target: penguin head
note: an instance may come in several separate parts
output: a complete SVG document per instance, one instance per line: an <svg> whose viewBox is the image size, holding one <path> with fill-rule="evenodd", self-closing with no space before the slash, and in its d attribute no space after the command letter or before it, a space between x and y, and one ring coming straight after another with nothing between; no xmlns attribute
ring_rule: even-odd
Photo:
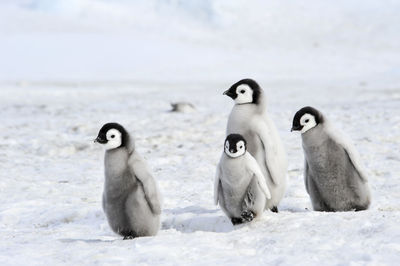
<svg viewBox="0 0 400 266"><path fill-rule="evenodd" d="M231 134L226 137L225 144L224 152L230 157L232 158L236 158L243 155L246 151L246 146L247 144L245 139L239 134Z"/></svg>
<svg viewBox="0 0 400 266"><path fill-rule="evenodd" d="M126 146L129 136L126 130L120 124L116 123L105 123L107 124L103 125L99 132L97 137L94 141L103 145L104 145L105 149L108 150Z"/></svg>
<svg viewBox="0 0 400 266"><path fill-rule="evenodd" d="M299 110L295 115L293 119L293 122L291 131L301 131L301 133L304 133L313 128L319 124L323 122L323 117L321 113L316 109L312 107L308 106Z"/></svg>
<svg viewBox="0 0 400 266"><path fill-rule="evenodd" d="M261 89L257 82L251 79L242 79L234 84L227 90L222 94L229 96L235 101L235 104L247 104L249 103L258 104L261 92Z"/></svg>

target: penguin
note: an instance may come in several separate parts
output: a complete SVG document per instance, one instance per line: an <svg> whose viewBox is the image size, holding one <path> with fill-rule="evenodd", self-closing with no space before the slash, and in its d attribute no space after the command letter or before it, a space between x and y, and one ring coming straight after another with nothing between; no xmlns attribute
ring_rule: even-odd
<svg viewBox="0 0 400 266"><path fill-rule="evenodd" d="M293 118L292 131L300 131L301 135L305 161L304 174L306 190L310 197L314 211L324 211L328 212L343 211L359 211L368 209L371 199L367 176L360 160L359 155L349 140L345 137L336 129L331 124L320 111L310 106L300 109Z"/></svg>
<svg viewBox="0 0 400 266"><path fill-rule="evenodd" d="M224 213L230 218L233 225L249 222L255 218L261 216L265 208L266 199L270 199L271 195L263 175L255 159L247 152L246 141L240 134L231 134L226 137L224 150L217 168L214 186L214 201L215 205L219 204Z"/></svg>
<svg viewBox="0 0 400 266"><path fill-rule="evenodd" d="M265 94L257 82L251 79L243 79L232 85L228 90L226 90L223 94L228 96L234 100L235 104L229 116L226 131L227 135L234 133L241 134L247 141L248 151L257 161L261 169L271 193L271 198L267 200L265 208L278 213L278 205L283 197L287 186L287 162L285 150L274 124L266 112L266 99Z"/></svg>
<svg viewBox="0 0 400 266"><path fill-rule="evenodd" d="M104 167L105 165L105 179L102 203L108 222L112 230L126 239L130 239L143 236L153 236L157 234L160 226L160 217L161 211L160 194L158 190L156 182L147 166L146 162L136 151L133 138L129 134L124 127L117 123L107 123L101 128L95 141L104 146L105 150Z"/></svg>

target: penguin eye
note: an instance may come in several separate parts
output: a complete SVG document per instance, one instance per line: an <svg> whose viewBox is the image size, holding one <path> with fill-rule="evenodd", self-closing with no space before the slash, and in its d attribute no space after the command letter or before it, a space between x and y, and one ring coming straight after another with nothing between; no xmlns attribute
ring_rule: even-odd
<svg viewBox="0 0 400 266"><path fill-rule="evenodd" d="M111 138L114 138L115 136L116 135L111 135Z"/></svg>
<svg viewBox="0 0 400 266"><path fill-rule="evenodd" d="M241 145L240 148L241 149L244 147Z"/></svg>
<svg viewBox="0 0 400 266"><path fill-rule="evenodd" d="M240 92L242 94L246 93L244 92L246 91L242 89Z"/></svg>
<svg viewBox="0 0 400 266"><path fill-rule="evenodd" d="M308 123L309 121L309 119L307 119L306 118L305 123Z"/></svg>

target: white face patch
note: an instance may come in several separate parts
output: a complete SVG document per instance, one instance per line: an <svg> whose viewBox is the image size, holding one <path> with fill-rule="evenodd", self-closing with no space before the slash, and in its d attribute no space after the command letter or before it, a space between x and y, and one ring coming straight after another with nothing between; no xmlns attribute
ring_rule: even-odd
<svg viewBox="0 0 400 266"><path fill-rule="evenodd" d="M315 117L312 115L307 113L303 115L300 120L300 125L303 126L301 133L305 133L306 132L317 125L316 122Z"/></svg>
<svg viewBox="0 0 400 266"><path fill-rule="evenodd" d="M230 157L235 158L240 156L244 154L245 152L245 145L244 141L240 140L242 141L237 142L236 145L236 152L232 153L229 149L229 143L230 142L226 141L225 146L225 153Z"/></svg>
<svg viewBox="0 0 400 266"><path fill-rule="evenodd" d="M253 102L253 91L249 86L245 84L240 84L236 89L237 96L235 100L235 103L238 104L242 104L249 103Z"/></svg>
<svg viewBox="0 0 400 266"><path fill-rule="evenodd" d="M106 134L106 138L108 142L105 144L104 145L105 149L108 150L120 147L122 143L122 136L121 132L116 129L109 129Z"/></svg>

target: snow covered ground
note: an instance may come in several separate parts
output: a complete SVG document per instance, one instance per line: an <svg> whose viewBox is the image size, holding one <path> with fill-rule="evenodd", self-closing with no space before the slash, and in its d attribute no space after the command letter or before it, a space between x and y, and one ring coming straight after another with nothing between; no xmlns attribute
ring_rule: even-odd
<svg viewBox="0 0 400 266"><path fill-rule="evenodd" d="M2 120L1 126L0 179L1 202L0 209L0 261L1 265L108 264L117 263L126 264L206 265L277 264L336 265L341 264L398 265L400 258L400 163L400 90L355 87L316 89L298 87L294 84L280 87L266 83L262 83L269 96L271 115L276 122L289 154L290 186L277 214L266 212L261 220L247 225L234 227L212 201L214 171L223 147L225 123L232 104L230 99L220 94L230 83L198 85L189 89L181 86L159 85L150 87L134 85L90 88L54 87L2 88L0 96ZM371 210L355 213L313 213L303 182L303 159L300 136L289 132L292 116L298 108L307 104L314 105L324 111L335 123L352 137L368 169L373 198ZM103 150L92 142L102 124L110 121L118 121L132 131L136 139L138 149L148 160L160 185L164 200L161 231L158 236L124 241L110 230L101 209L101 197L103 181ZM195 103L198 111L191 113L169 113L169 101L186 100Z"/></svg>
<svg viewBox="0 0 400 266"><path fill-rule="evenodd" d="M91 265L95 264L150 265L261 265L398 265L400 261L400 36L400 4L396 1L294 1L285 5L280 1L256 2L250 6L244 1L128 1L2 0L0 7L0 265ZM222 151L226 122L233 102L221 93L242 77L256 77L268 95L270 113L278 128L289 155L289 188L277 214L266 211L261 219L250 224L233 227L212 200L215 168ZM334 124L351 137L367 168L373 199L370 210L356 213L313 213L303 182L303 158L300 135L290 132L293 114L304 105L314 106L326 114ZM138 151L147 159L159 184L164 200L161 230L157 236L124 241L110 230L101 208L103 177L103 150L92 142L102 124L111 121L120 122L135 135ZM190 101L198 109L191 113L169 113L169 102Z"/></svg>

